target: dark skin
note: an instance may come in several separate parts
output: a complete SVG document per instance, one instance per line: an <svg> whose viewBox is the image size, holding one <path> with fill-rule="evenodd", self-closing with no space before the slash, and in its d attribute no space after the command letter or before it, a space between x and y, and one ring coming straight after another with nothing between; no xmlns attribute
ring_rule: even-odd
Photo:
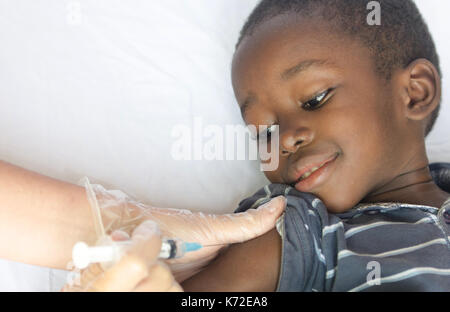
<svg viewBox="0 0 450 312"><path fill-rule="evenodd" d="M424 59L415 60L405 68L394 69L391 80L387 82L384 77L376 73L374 60L368 49L355 39L333 32L326 23L304 20L293 15L284 15L273 18L257 27L253 35L245 38L237 50L233 60L232 78L235 94L242 111L245 122L250 125L279 125L280 157L278 170L264 173L272 183L292 184L296 179L294 167L302 158L323 159L330 155L338 155L321 181L308 190L321 199L332 214L347 211L359 203L382 202L399 202L440 207L450 195L442 190L433 182L429 171L424 138L426 125L432 111L437 107L441 95L439 74L433 64ZM246 243L233 245L205 270L186 281L182 286L186 291L274 291L277 286L280 265L281 239L275 229L266 234ZM302 64L293 70L285 72L298 64Z"/></svg>

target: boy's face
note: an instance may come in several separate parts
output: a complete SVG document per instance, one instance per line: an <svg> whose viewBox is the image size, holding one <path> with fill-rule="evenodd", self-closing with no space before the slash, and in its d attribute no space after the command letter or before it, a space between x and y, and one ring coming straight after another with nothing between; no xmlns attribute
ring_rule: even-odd
<svg viewBox="0 0 450 312"><path fill-rule="evenodd" d="M270 182L294 185L299 191L313 193L320 198L331 212L340 212L350 209L368 195L397 176L406 165L403 159L408 159L411 152L406 152L411 148L405 126L406 122L401 113L400 105L394 105L401 99L393 91L393 87L375 73L374 63L369 51L356 40L340 37L313 21L300 21L286 15L276 17L258 26L253 35L244 39L236 52L233 62L232 77L235 94L241 108L245 122L250 125L279 125L280 153L279 168L274 171L265 173ZM300 182L298 181L305 172L315 169L325 165Z"/></svg>

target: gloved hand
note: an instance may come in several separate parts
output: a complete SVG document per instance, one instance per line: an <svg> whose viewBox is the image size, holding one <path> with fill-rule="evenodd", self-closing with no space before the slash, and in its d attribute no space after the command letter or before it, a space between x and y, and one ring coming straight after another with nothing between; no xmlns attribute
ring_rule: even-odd
<svg viewBox="0 0 450 312"><path fill-rule="evenodd" d="M163 292L182 291L181 287L175 280L169 268L162 262L158 261L157 257L161 248L161 234L156 223L147 219L133 231L131 239L133 243L119 261L106 270L98 263L91 264L80 273L80 277L78 283L69 283L64 286L62 291L72 292L79 291L104 291L108 292L125 291L154 291ZM126 232L116 231L111 234L112 241L118 241L130 239Z"/></svg>
<svg viewBox="0 0 450 312"><path fill-rule="evenodd" d="M186 242L196 242L202 244L203 248L197 251L187 253L184 257L167 261L176 279L180 283L198 272L217 256L220 250L231 244L247 241L263 234L274 228L276 221L284 211L286 204L286 199L282 195L256 209L251 209L243 213L217 215L180 209L154 207L138 202L119 190L107 190L99 184L90 184L88 179L84 178L81 182L85 186L90 204L93 209L93 215L98 224L97 233L98 237L111 234L116 229L130 234L136 226L148 219L156 221L164 237L171 238L178 238Z"/></svg>

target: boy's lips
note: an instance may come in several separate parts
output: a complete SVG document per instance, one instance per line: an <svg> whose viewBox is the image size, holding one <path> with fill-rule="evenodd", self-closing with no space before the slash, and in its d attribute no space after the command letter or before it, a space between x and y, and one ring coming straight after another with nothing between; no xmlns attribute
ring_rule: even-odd
<svg viewBox="0 0 450 312"><path fill-rule="evenodd" d="M327 169L328 165L334 161L339 155L339 153L335 153L330 156L319 155L315 155L302 158L295 164L292 177L293 182L289 184L296 187L299 190L303 192L307 192L318 184L323 182L324 179L320 178L322 174L328 171Z"/></svg>

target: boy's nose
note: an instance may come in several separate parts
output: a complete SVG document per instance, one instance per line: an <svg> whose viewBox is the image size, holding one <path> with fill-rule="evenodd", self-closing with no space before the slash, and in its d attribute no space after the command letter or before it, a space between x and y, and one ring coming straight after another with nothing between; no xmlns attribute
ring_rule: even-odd
<svg viewBox="0 0 450 312"><path fill-rule="evenodd" d="M280 149L282 155L288 155L297 152L299 148L307 145L313 140L313 135L311 131L305 128L300 129L283 131L285 132L280 133Z"/></svg>

